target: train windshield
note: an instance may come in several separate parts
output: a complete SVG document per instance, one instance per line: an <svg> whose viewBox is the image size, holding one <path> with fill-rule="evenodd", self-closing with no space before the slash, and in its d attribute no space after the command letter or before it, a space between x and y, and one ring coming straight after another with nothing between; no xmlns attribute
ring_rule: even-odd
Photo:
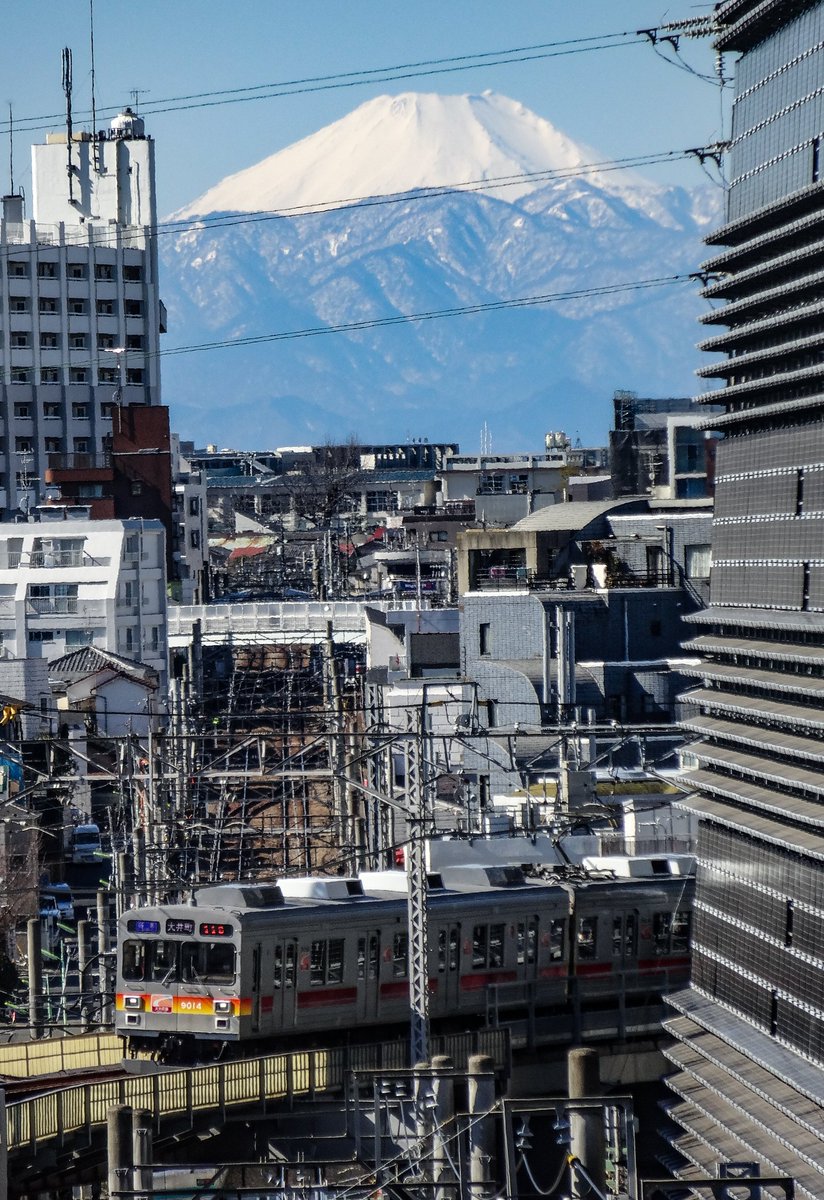
<svg viewBox="0 0 824 1200"><path fill-rule="evenodd" d="M181 966L183 983L232 983L235 977L235 949L232 944L224 942L185 942L181 948Z"/></svg>
<svg viewBox="0 0 824 1200"><path fill-rule="evenodd" d="M233 983L235 976L235 948L231 943L221 942L212 943L180 942L158 940L125 940L122 951L122 972L125 982L152 982L166 985L172 982L199 983Z"/></svg>

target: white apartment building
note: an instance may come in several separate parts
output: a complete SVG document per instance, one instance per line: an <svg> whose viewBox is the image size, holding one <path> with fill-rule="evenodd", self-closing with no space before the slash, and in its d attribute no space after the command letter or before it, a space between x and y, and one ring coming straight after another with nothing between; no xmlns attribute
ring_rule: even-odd
<svg viewBox="0 0 824 1200"><path fill-rule="evenodd" d="M112 405L160 404L159 336L165 327L165 312L158 296L154 143L145 133L142 121L127 109L96 135L49 133L45 144L32 147L32 217L27 219L22 195L4 196L0 228L0 508L28 508L41 497L43 473L51 455L70 465L73 456L101 455L111 431ZM85 457L77 462L94 465Z"/></svg>
<svg viewBox="0 0 824 1200"><path fill-rule="evenodd" d="M172 433L172 492L174 535L173 552L176 580L171 583L170 595L173 600L184 605L199 605L207 602L208 552L208 501L205 471L193 468L189 460L182 454L178 435Z"/></svg>
<svg viewBox="0 0 824 1200"><path fill-rule="evenodd" d="M90 645L144 663L159 673L162 695L167 679L165 530L160 522L140 519L96 520L71 519L0 523L0 643L4 657L57 659L75 648Z"/></svg>

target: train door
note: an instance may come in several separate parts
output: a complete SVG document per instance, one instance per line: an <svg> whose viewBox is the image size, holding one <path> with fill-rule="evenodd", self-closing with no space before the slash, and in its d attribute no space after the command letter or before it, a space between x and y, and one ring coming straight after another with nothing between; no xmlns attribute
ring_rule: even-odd
<svg viewBox="0 0 824 1200"><path fill-rule="evenodd" d="M262 954L260 944L256 944L253 949L252 958L252 998L251 1027L253 1032L258 1032L260 1028L261 998L261 972Z"/></svg>
<svg viewBox="0 0 824 1200"><path fill-rule="evenodd" d="M614 912L612 918L612 973L616 983L624 994L629 990L633 990L637 984L639 921L637 909L630 909L624 912Z"/></svg>
<svg viewBox="0 0 824 1200"><path fill-rule="evenodd" d="M360 931L357 936L357 974L358 1018L360 1023L368 1024L377 1021L379 1013L380 974L381 952L380 930Z"/></svg>
<svg viewBox="0 0 824 1200"><path fill-rule="evenodd" d="M460 1002L461 929L459 924L451 923L439 928L437 934L437 985L436 1002L440 1011L446 1015L459 1010Z"/></svg>
<svg viewBox="0 0 824 1200"><path fill-rule="evenodd" d="M295 1026L298 949L297 940L290 938L284 938L275 940L273 951L273 1025L275 1031L291 1029Z"/></svg>

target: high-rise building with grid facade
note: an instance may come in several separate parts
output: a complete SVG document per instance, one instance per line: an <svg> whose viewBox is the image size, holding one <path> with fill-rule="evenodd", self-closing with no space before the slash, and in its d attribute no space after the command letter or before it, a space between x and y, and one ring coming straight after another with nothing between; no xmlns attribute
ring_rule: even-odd
<svg viewBox="0 0 824 1200"><path fill-rule="evenodd" d="M76 465L95 468L111 434L113 406L160 404L159 339L166 317L158 294L154 143L145 133L142 120L126 108L104 131L77 134L54 133L32 149L32 219L28 219L20 193L3 197L0 224L0 511L29 506L42 496L46 468Z"/></svg>
<svg viewBox="0 0 824 1200"><path fill-rule="evenodd" d="M824 146L824 2L806 0L729 0L716 6L719 50L737 54L726 224L709 239L719 251L707 264L706 296L718 302L704 319L715 331L702 348L727 355L701 371L724 384L703 397L726 408L711 424L726 435L717 456L711 604L701 615L691 648L702 653L687 727L695 736L694 794L686 802L701 818L692 986L675 999L671 1114L683 1132L673 1140L681 1173L715 1174L725 1160L760 1162L762 1174L792 1175L799 1195L820 1200L824 1187Z"/></svg>

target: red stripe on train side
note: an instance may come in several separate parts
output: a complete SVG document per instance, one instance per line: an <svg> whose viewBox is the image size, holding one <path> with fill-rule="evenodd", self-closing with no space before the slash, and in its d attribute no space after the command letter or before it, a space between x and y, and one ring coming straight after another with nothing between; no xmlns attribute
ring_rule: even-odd
<svg viewBox="0 0 824 1200"><path fill-rule="evenodd" d="M497 972L490 972L470 974L461 977L460 986L462 991L470 991L479 990L489 985L517 981L517 971L499 971Z"/></svg>
<svg viewBox="0 0 824 1200"><path fill-rule="evenodd" d="M590 976L611 974L613 968L611 962L579 963L576 968L576 974L583 976Z"/></svg>
<svg viewBox="0 0 824 1200"><path fill-rule="evenodd" d="M689 955L666 957L653 959L639 960L638 967L639 971L650 971L666 969L684 969L689 966L691 960Z"/></svg>
<svg viewBox="0 0 824 1200"><path fill-rule="evenodd" d="M539 972L539 977L546 979L563 978L567 976L568 970L566 964L562 964L554 966L542 968Z"/></svg>
<svg viewBox="0 0 824 1200"><path fill-rule="evenodd" d="M354 1004L357 999L357 989L350 987L326 988L309 991L299 991L297 995L297 1008L324 1007Z"/></svg>

